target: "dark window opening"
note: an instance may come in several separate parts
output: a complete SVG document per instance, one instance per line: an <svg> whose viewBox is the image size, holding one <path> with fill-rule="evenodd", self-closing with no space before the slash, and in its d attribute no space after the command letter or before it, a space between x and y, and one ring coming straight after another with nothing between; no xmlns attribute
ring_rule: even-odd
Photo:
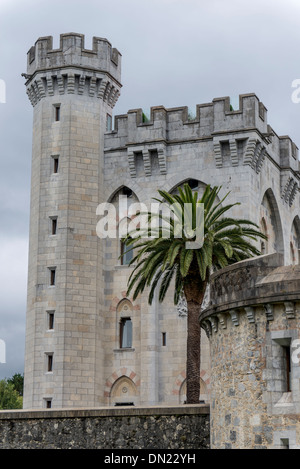
<svg viewBox="0 0 300 469"><path fill-rule="evenodd" d="M281 448L284 449L289 449L289 439L287 438L282 438L281 441Z"/></svg>
<svg viewBox="0 0 300 469"><path fill-rule="evenodd" d="M120 348L131 348L132 346L132 323L131 318L122 318L120 322Z"/></svg>
<svg viewBox="0 0 300 469"><path fill-rule="evenodd" d="M115 406L134 406L134 403L132 402L126 402L122 403L115 403Z"/></svg>
<svg viewBox="0 0 300 469"><path fill-rule="evenodd" d="M54 286L56 281L56 269L52 268L51 270L50 268L50 286Z"/></svg>
<svg viewBox="0 0 300 469"><path fill-rule="evenodd" d="M48 372L52 372L53 370L53 354L47 354L47 370Z"/></svg>
<svg viewBox="0 0 300 469"><path fill-rule="evenodd" d="M48 312L48 328L49 330L53 330L54 328L54 312Z"/></svg>
<svg viewBox="0 0 300 469"><path fill-rule="evenodd" d="M162 332L162 346L166 346L166 332Z"/></svg>
<svg viewBox="0 0 300 469"><path fill-rule="evenodd" d="M133 193L131 189L127 187L123 187L122 190L122 194L127 196L129 198L130 196L131 198Z"/></svg>
<svg viewBox="0 0 300 469"><path fill-rule="evenodd" d="M53 158L53 173L58 173L59 163L59 158L60 157L56 156L54 157Z"/></svg>
<svg viewBox="0 0 300 469"><path fill-rule="evenodd" d="M57 218L51 218L51 233L52 235L56 235L57 233Z"/></svg>
<svg viewBox="0 0 300 469"><path fill-rule="evenodd" d="M47 399L46 402L46 408L50 409L51 407L52 409L52 400L51 399Z"/></svg>
<svg viewBox="0 0 300 469"><path fill-rule="evenodd" d="M187 182L191 189L197 189L198 187L198 180L193 179L189 179Z"/></svg>
<svg viewBox="0 0 300 469"><path fill-rule="evenodd" d="M285 392L291 392L291 384L290 380L291 372L291 359L290 346L283 346L284 362L285 382Z"/></svg>
<svg viewBox="0 0 300 469"><path fill-rule="evenodd" d="M55 107L54 105L54 118L56 122L59 121L60 121L60 105L56 105Z"/></svg>

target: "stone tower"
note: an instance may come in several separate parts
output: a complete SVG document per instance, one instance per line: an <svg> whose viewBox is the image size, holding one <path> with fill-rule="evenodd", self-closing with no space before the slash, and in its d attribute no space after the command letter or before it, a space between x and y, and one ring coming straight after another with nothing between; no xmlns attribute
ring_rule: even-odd
<svg viewBox="0 0 300 469"><path fill-rule="evenodd" d="M274 253L243 261L214 273L211 280L211 304L200 316L201 325L207 332L211 347L211 379L212 383L211 406L211 448L216 449L300 449L300 265L284 265L283 254Z"/></svg>
<svg viewBox="0 0 300 469"><path fill-rule="evenodd" d="M103 380L102 330L101 315L97 314L102 300L100 293L103 289L101 268L102 262L102 248L96 233L96 207L103 198L103 150L104 134L110 124L112 111L120 93L121 55L105 38L93 38L93 50L84 49L84 35L70 33L60 35L60 49L53 49L51 37L39 38L29 52L26 79L27 94L33 107L33 136L28 295L25 366L24 408L51 407L53 401L56 407L67 407L73 405L93 406L103 392Z"/></svg>

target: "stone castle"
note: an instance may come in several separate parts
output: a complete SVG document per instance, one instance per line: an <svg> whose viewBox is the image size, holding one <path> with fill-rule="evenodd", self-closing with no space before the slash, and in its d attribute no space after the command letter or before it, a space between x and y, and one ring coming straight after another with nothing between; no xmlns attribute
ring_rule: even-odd
<svg viewBox="0 0 300 469"><path fill-rule="evenodd" d="M60 35L60 49L53 49L51 37L39 38L28 53L26 88L33 110L32 174L24 401L24 409L88 407L126 405L172 405L185 403L186 314L184 301L174 307L172 291L162 304L156 299L150 307L145 294L135 301L126 297L127 281L133 267L128 267L129 256L120 257L124 247L122 237L101 239L97 235L97 206L108 201L118 207L119 195L126 196L129 205L138 201L148 205L159 189L174 191L185 182L201 192L207 184L222 186L221 196L230 191L227 201L242 203L232 209L231 216L252 219L269 238L260 244L261 256L235 265L214 274L207 300L200 318L202 327L201 388L200 400L211 405L212 445L216 447L276 447L299 446L300 371L294 346L299 338L300 312L300 274L298 253L300 236L300 181L298 148L288 136L278 136L267 122L267 109L254 93L241 95L238 110L231 109L229 97L222 97L196 107L196 117L191 120L186 107L166 109L162 106L151 107L150 119L145 119L141 108L113 117L112 111L121 91L121 54L104 38L94 38L92 50L84 49L84 35L71 33Z"/></svg>

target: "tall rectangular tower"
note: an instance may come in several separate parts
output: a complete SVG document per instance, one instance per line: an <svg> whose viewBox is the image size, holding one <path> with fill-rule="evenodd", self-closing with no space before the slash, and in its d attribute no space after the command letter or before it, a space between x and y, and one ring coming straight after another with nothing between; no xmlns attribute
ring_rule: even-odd
<svg viewBox="0 0 300 469"><path fill-rule="evenodd" d="M53 50L51 37L40 38L29 51L26 81L27 94L33 107L33 133L28 296L26 334L24 408L65 407L80 405L90 406L99 404L103 391L103 367L101 309L102 295L102 245L96 234L96 207L103 200L103 144L107 123L120 93L121 54L105 39L93 37L93 50L84 49L84 35L71 33L60 35L60 49Z"/></svg>

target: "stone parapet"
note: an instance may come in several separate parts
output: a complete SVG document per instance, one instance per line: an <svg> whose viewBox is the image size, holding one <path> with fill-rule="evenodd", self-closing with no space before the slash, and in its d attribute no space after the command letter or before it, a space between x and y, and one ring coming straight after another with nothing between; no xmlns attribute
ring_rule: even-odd
<svg viewBox="0 0 300 469"><path fill-rule="evenodd" d="M196 406L187 405L183 406L158 407L129 407L70 409L34 411L0 411L0 449L157 449L209 449L209 407L201 405Z"/></svg>
<svg viewBox="0 0 300 469"><path fill-rule="evenodd" d="M117 49L113 48L107 39L93 37L93 50L84 49L84 34L69 33L60 35L60 49L53 49L53 36L39 38L27 54L27 73L25 73L27 93L33 107L44 97L67 94L77 94L101 99L113 108L120 94L121 62L121 55Z"/></svg>
<svg viewBox="0 0 300 469"><path fill-rule="evenodd" d="M286 184L289 184L288 198L294 188L294 195L299 186L299 172L298 149L294 142L287 136L279 137L267 122L267 109L254 93L239 95L239 110L233 110L230 105L230 97L215 98L211 103L196 105L196 116L192 118L187 107L166 108L162 106L151 107L149 120L145 116L142 109L132 109L126 114L115 116L114 130L105 136L105 151L111 151L128 148L130 152L138 152L141 145L171 145L212 140L214 149L216 167L220 168L228 166L229 161L232 166L248 165L259 174L266 158L271 158L275 164L288 171L282 182L283 188L287 191ZM292 204L293 197L289 200Z"/></svg>

